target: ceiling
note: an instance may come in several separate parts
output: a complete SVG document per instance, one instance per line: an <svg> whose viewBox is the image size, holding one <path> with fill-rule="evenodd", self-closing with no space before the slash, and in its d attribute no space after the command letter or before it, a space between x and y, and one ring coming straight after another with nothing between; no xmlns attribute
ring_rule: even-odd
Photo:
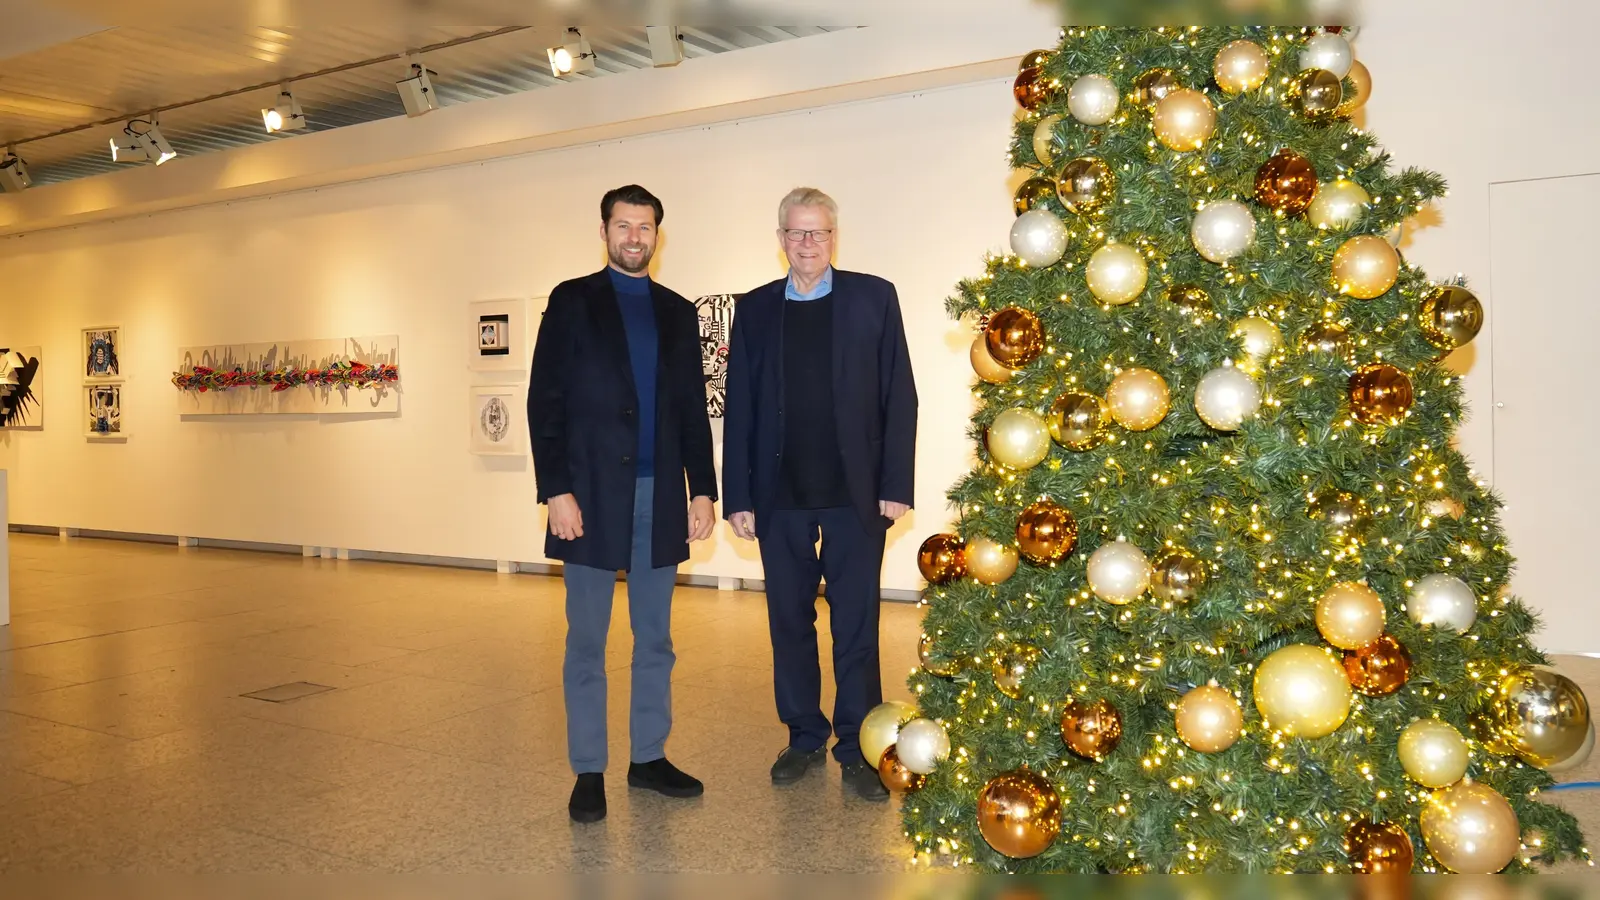
<svg viewBox="0 0 1600 900"><path fill-rule="evenodd" d="M408 73L401 52L422 47L441 107L559 85L549 68L545 49L563 42L565 29L557 26L373 26L357 27L120 27L61 33L66 39L40 47L37 41L10 49L24 51L0 60L0 146L11 144L27 163L36 185L84 178L127 166L110 161L107 140L121 134L122 120L152 109L183 105L159 113L160 131L183 157L405 114L394 84ZM705 56L822 34L848 26L730 26L681 27L686 64ZM597 57L595 70L562 81L601 77L652 66L644 26L582 27ZM274 104L280 81L293 81L293 92L309 121L305 131L273 136L264 131L259 110ZM384 57L391 59L301 80L296 77ZM257 89L224 97L216 96L259 85Z"/></svg>

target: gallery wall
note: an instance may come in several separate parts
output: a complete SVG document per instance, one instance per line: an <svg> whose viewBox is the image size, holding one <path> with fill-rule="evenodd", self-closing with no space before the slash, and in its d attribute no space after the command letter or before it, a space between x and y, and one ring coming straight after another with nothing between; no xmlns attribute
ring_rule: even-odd
<svg viewBox="0 0 1600 900"><path fill-rule="evenodd" d="M745 290L783 273L773 231L776 199L795 184L815 184L835 194L843 209L838 263L889 277L900 289L922 401L916 513L892 533L884 586L908 591L920 587L913 556L921 537L947 523L942 491L968 466L966 335L944 317L941 303L957 280L980 269L983 252L1003 249L1011 218L1004 147L1013 110L1008 79L989 69L947 86L578 144L554 150L0 240L0 321L11 344L43 344L50 360L70 359L82 326L118 322L125 327L127 443L87 444L76 426L0 435L0 465L12 469L12 521L450 556L537 561L540 526L530 468L522 461L469 455L464 324L468 301L545 294L556 282L602 265L593 209L601 191L625 180L649 184L667 203L658 277L687 296ZM1501 313L1489 288L1489 184L1600 170L1600 129L1560 87L1585 84L1586 44L1600 13L1520 8L1517 29L1496 29L1488 1L1370 5L1356 48L1376 81L1364 119L1400 163L1440 170L1454 188L1406 237L1406 256L1438 277L1468 275L1493 318ZM180 345L398 333L405 389L399 417L180 422L169 377ZM1493 326L1451 362L1465 373L1473 416L1461 432L1461 446L1493 477ZM690 572L759 578L755 553L723 530L696 551ZM75 422L77 379L60 364L46 369L47 422ZM636 90L672 98L671 73L646 72ZM816 44L810 65L826 69L835 44ZM1529 598L1535 605L1578 602L1570 598ZM1051 30L1039 26L1037 44L1051 43Z"/></svg>

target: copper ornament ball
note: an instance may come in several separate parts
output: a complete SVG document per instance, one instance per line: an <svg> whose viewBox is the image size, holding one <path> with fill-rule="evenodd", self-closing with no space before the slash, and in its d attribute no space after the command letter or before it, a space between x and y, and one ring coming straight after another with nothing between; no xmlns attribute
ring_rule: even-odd
<svg viewBox="0 0 1600 900"><path fill-rule="evenodd" d="M1025 768L998 775L988 781L980 792L977 805L977 816L980 832L988 844L998 852L1013 859L1022 859L1036 856L1048 849L1060 831L1061 821L1061 799L1053 786L1044 778Z"/></svg>
<svg viewBox="0 0 1600 900"><path fill-rule="evenodd" d="M962 577L966 572L965 547L960 537L953 534L935 534L928 537L919 548L918 565L923 578L931 584L946 584Z"/></svg>
<svg viewBox="0 0 1600 900"><path fill-rule="evenodd" d="M918 791L926 782L926 776L911 771L899 760L897 745L890 745L884 753L878 767L881 782L891 791L899 793L908 793Z"/></svg>
<svg viewBox="0 0 1600 900"><path fill-rule="evenodd" d="M1295 216L1304 212L1314 200L1319 185L1316 171L1309 161L1293 150L1281 149L1258 168L1253 189L1256 202L1287 216Z"/></svg>
<svg viewBox="0 0 1600 900"><path fill-rule="evenodd" d="M1355 690L1365 696L1378 697L1393 694L1407 683L1411 666L1411 658L1406 648L1390 635L1385 634L1361 649L1344 652L1342 661L1346 674Z"/></svg>
<svg viewBox="0 0 1600 900"><path fill-rule="evenodd" d="M1349 379L1349 396L1352 413L1358 421L1369 425L1396 422L1410 409L1414 401L1414 392L1409 376L1388 363L1372 363L1362 366Z"/></svg>
<svg viewBox="0 0 1600 900"><path fill-rule="evenodd" d="M1030 311L1015 307L1009 307L992 314L985 330L986 344L992 359L1009 368L1019 368L1030 363L1043 353L1045 340L1044 329L1038 317Z"/></svg>
<svg viewBox="0 0 1600 900"><path fill-rule="evenodd" d="M1415 853L1410 837L1403 828L1392 822L1373 822L1364 819L1356 822L1347 829L1345 836L1345 849L1352 871L1357 874L1376 874L1409 873L1414 865Z"/></svg>
<svg viewBox="0 0 1600 900"><path fill-rule="evenodd" d="M1063 742L1073 753L1096 762L1102 761L1113 752L1120 742L1123 732L1122 720L1119 711L1109 701L1100 699L1090 702L1068 701L1062 705L1060 723Z"/></svg>
<svg viewBox="0 0 1600 900"><path fill-rule="evenodd" d="M1052 90L1051 84L1041 68L1031 67L1020 71L1013 83L1013 95L1020 107L1031 112L1036 111L1046 103Z"/></svg>
<svg viewBox="0 0 1600 900"><path fill-rule="evenodd" d="M1057 562L1069 555L1076 546L1078 531L1076 519L1070 511L1048 500L1043 500L1030 505L1019 514L1016 529L1018 547L1022 556L1033 563L1044 565Z"/></svg>

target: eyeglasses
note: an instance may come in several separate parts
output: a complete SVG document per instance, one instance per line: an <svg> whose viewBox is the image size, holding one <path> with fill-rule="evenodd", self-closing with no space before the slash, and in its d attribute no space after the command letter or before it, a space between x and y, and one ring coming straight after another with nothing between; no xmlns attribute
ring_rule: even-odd
<svg viewBox="0 0 1600 900"><path fill-rule="evenodd" d="M785 229L784 234L786 239L792 243L801 243L809 236L814 243L821 244L829 243L833 229L817 230Z"/></svg>

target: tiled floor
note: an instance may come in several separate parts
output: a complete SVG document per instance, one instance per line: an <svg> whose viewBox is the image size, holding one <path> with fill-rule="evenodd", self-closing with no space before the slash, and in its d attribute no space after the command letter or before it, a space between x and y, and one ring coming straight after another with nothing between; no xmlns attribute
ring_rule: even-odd
<svg viewBox="0 0 1600 900"><path fill-rule="evenodd" d="M818 789L775 790L765 771L787 735L773 717L765 616L759 595L681 588L674 606L676 724L668 753L708 783L705 797L687 802L628 792L625 785L628 647L626 603L617 603L609 655L613 764L609 819L601 826L572 826L564 809L571 781L565 762L560 672L563 633L560 582L549 578L102 541L71 541L12 534L13 625L0 631L0 871L299 872L535 872L539 871L874 872L902 870L906 855L893 805L862 803L844 793L833 765ZM884 607L882 635L886 689L904 696L902 674L913 666L920 614L912 605ZM301 680L337 689L279 705L240 696L246 693ZM1559 794L1599 834L1600 791ZM1566 657L1560 664L1600 698L1600 661ZM1600 778L1600 756L1567 780Z"/></svg>

